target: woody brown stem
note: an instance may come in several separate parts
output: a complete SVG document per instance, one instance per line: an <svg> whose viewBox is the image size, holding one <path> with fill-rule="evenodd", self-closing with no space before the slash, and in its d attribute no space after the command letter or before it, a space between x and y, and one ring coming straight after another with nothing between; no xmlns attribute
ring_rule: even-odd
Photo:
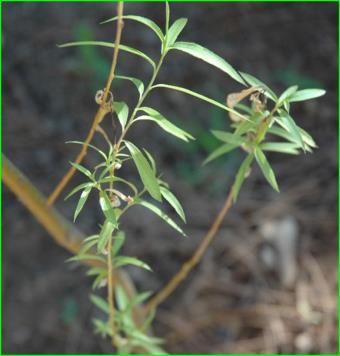
<svg viewBox="0 0 340 356"><path fill-rule="evenodd" d="M206 235L190 259L182 265L181 269L176 273L163 289L160 290L146 305L145 309L146 313L147 313L154 309L168 297L188 275L191 271L200 261L202 257L212 241L219 229L222 223L224 218L232 205L232 199L233 195L231 189L227 197L223 206L210 228Z"/></svg>

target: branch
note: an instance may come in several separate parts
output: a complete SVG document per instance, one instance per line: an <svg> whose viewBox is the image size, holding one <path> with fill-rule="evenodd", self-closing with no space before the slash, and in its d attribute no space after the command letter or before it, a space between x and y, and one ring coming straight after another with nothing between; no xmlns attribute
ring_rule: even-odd
<svg viewBox="0 0 340 356"><path fill-rule="evenodd" d="M54 208L47 206L46 199L30 181L10 162L5 155L2 155L2 179L5 184L48 232L57 243L73 254L77 254L81 246L84 236L76 227L67 220ZM113 278L123 287L130 299L135 295L135 288L129 276L121 270L116 270ZM142 309L135 309L134 316L139 325L142 325L144 316L145 315ZM83 262L88 265L99 266L100 262L88 260Z"/></svg>
<svg viewBox="0 0 340 356"><path fill-rule="evenodd" d="M154 309L168 297L188 275L191 271L200 261L202 257L212 241L219 229L222 223L224 218L232 205L232 188L227 197L223 207L220 211L206 235L203 239L193 255L188 261L183 264L181 268L172 278L163 289L162 289L146 304L145 309L147 314Z"/></svg>
<svg viewBox="0 0 340 356"><path fill-rule="evenodd" d="M89 143L91 142L97 127L104 118L111 110L111 106L108 102L108 96L115 73L118 57L120 41L124 23L121 19L123 14L123 2L119 2L117 5L117 13L120 18L117 22L117 27L115 41L115 45L110 72L107 81L101 103L93 120L93 122L89 132L85 140L81 150L74 162L77 164L81 163L87 153L87 148ZM49 197L47 203L49 206L53 205L57 198L76 172L76 169L72 166L57 185L54 190Z"/></svg>

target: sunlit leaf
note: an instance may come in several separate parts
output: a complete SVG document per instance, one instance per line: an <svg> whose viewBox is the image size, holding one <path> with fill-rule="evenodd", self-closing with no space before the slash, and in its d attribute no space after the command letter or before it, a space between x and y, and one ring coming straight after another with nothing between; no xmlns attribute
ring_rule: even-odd
<svg viewBox="0 0 340 356"><path fill-rule="evenodd" d="M107 218L104 223L101 229L99 236L97 248L98 253L103 253L108 242L111 237L114 230L116 226Z"/></svg>
<svg viewBox="0 0 340 356"><path fill-rule="evenodd" d="M255 150L255 156L256 160L260 167L262 171L262 172L266 179L273 188L275 190L279 192L279 190L275 175L267 159L260 148L258 146Z"/></svg>
<svg viewBox="0 0 340 356"><path fill-rule="evenodd" d="M326 91L322 89L305 89L303 90L296 91L292 96L291 95L290 102L298 102L313 99L322 96L326 93Z"/></svg>
<svg viewBox="0 0 340 356"><path fill-rule="evenodd" d="M180 18L173 23L169 29L167 34L166 37L166 47L169 47L173 45L184 28L187 22L187 19L185 18Z"/></svg>
<svg viewBox="0 0 340 356"><path fill-rule="evenodd" d="M299 86L292 86L288 88L282 93L277 102L277 106L279 106L287 100L289 101L291 96L297 91L298 87Z"/></svg>
<svg viewBox="0 0 340 356"><path fill-rule="evenodd" d="M74 215L74 222L81 211L93 187L89 186L85 188L81 194L80 198L76 207Z"/></svg>
<svg viewBox="0 0 340 356"><path fill-rule="evenodd" d="M107 219L111 222L114 227L117 227L117 219L114 210L112 206L109 198L105 191L100 191L99 194L99 202L102 210L106 218Z"/></svg>
<svg viewBox="0 0 340 356"><path fill-rule="evenodd" d="M291 143L271 142L267 142L262 144L261 145L261 149L264 151L269 151L283 153L296 155L300 152L296 149L300 146L295 143Z"/></svg>
<svg viewBox="0 0 340 356"><path fill-rule="evenodd" d="M133 77L129 77L120 75L115 75L114 79L118 79L125 80L129 81L133 83L137 89L139 94L139 98L140 96L140 99L144 92L144 85L142 81L138 79Z"/></svg>
<svg viewBox="0 0 340 356"><path fill-rule="evenodd" d="M235 181L232 188L233 199L235 203L240 190L240 189L243 183L247 173L254 158L254 154L249 154L242 163L237 173Z"/></svg>
<svg viewBox="0 0 340 356"><path fill-rule="evenodd" d="M94 180L90 171L81 165L73 162L70 162L71 165L76 169L85 175L93 181Z"/></svg>
<svg viewBox="0 0 340 356"><path fill-rule="evenodd" d="M245 85L244 81L237 71L227 62L223 58L206 48L202 46L195 43L189 42L176 42L170 49L175 49L184 52L202 60L209 64L214 66L226 73L238 82Z"/></svg>
<svg viewBox="0 0 340 356"><path fill-rule="evenodd" d="M184 236L186 236L186 235L180 227L167 215L160 209L156 206L150 203L143 200L137 200L136 203L145 207L149 209L157 215L172 227L179 232Z"/></svg>
<svg viewBox="0 0 340 356"><path fill-rule="evenodd" d="M147 18L141 16L133 15L126 15L122 16L122 19L126 19L133 20L142 24L143 24L148 27L154 31L161 41L163 41L164 36L161 29L159 27L155 22ZM103 24L110 22L118 19L118 16L111 18L100 23Z"/></svg>
<svg viewBox="0 0 340 356"><path fill-rule="evenodd" d="M114 256L119 252L123 245L125 240L125 233L122 231L120 231L116 233L117 234L113 237L112 250L112 255Z"/></svg>
<svg viewBox="0 0 340 356"><path fill-rule="evenodd" d="M189 141L189 139L195 139L190 134L174 125L161 114L157 111L151 108L147 107L142 107L138 110L146 112L149 115L143 115L134 120L136 121L141 120L150 120L155 122L165 131L185 141Z"/></svg>
<svg viewBox="0 0 340 356"><path fill-rule="evenodd" d="M110 311L109 304L104 299L96 295L91 294L90 296L90 300L101 310L106 313L109 314L109 309Z"/></svg>
<svg viewBox="0 0 340 356"><path fill-rule="evenodd" d="M145 269L149 271L152 271L151 267L149 265L142 261L134 257L126 256L117 256L113 258L114 267L116 268L121 267L127 265L132 265Z"/></svg>
<svg viewBox="0 0 340 356"><path fill-rule="evenodd" d="M174 90L179 91L184 93L195 97L199 99L207 102L211 104L229 112L232 112L236 114L241 118L245 120L248 120L248 118L244 116L243 116L234 110L229 108L226 106L210 98L198 93L182 87L166 84L157 84L152 87L153 89L158 88L165 88Z"/></svg>
<svg viewBox="0 0 340 356"><path fill-rule="evenodd" d="M174 209L184 222L186 222L185 214L183 209L180 203L174 194L168 189L164 187L160 187L161 193L162 195L165 199Z"/></svg>
<svg viewBox="0 0 340 356"><path fill-rule="evenodd" d="M247 142L245 138L228 132L216 130L211 130L212 134L218 139L225 142L233 145L237 145L239 146Z"/></svg>
<svg viewBox="0 0 340 356"><path fill-rule="evenodd" d="M66 144L72 143L73 144L78 144L84 146L89 147L93 149L99 153L106 161L107 159L107 157L105 153L104 152L93 145L91 144L79 141L66 141Z"/></svg>
<svg viewBox="0 0 340 356"><path fill-rule="evenodd" d="M161 202L161 195L159 185L157 179L153 170L147 160L139 149L135 145L130 142L125 141L126 146L130 152L134 161L142 181L145 187L153 198Z"/></svg>
<svg viewBox="0 0 340 356"><path fill-rule="evenodd" d="M244 72L240 72L242 76L247 82L250 86L257 86L265 90L264 94L269 98L275 102L277 101L277 97L275 93L265 84L254 76Z"/></svg>
<svg viewBox="0 0 340 356"><path fill-rule="evenodd" d="M95 183L91 183L88 182L84 183L83 183L75 187L65 198L66 201L68 199L79 191L87 187L94 187Z"/></svg>
<svg viewBox="0 0 340 356"><path fill-rule="evenodd" d="M238 147L239 147L239 145L229 144L228 143L219 147L215 150L207 157L203 163L203 165L204 165L213 160L233 150Z"/></svg>
<svg viewBox="0 0 340 356"><path fill-rule="evenodd" d="M276 120L285 130L291 134L295 141L299 143L301 148L305 151L305 144L301 135L301 133L298 127L293 119L286 111L280 109L279 114L280 112L280 117L276 118Z"/></svg>
<svg viewBox="0 0 340 356"><path fill-rule="evenodd" d="M119 121L123 129L124 129L128 118L129 110L129 109L126 103L124 102L114 102L114 109L117 114Z"/></svg>
<svg viewBox="0 0 340 356"><path fill-rule="evenodd" d="M85 46L98 46L111 48L115 48L115 44L114 43L99 41L80 41L76 42L72 42L63 44L58 47L64 48L64 47ZM155 64L153 60L145 54L142 52L134 48L120 44L118 48L122 51L128 52L144 59L149 63L151 64L153 68L155 68Z"/></svg>

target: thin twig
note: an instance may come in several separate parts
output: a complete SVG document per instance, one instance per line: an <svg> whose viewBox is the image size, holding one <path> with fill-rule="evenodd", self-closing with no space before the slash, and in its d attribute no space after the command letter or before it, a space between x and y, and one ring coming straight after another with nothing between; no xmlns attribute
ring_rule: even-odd
<svg viewBox="0 0 340 356"><path fill-rule="evenodd" d="M146 313L147 313L154 309L167 298L188 275L193 268L199 263L204 253L209 246L218 231L223 220L232 205L232 197L233 199L232 189L231 189L222 208L214 221L212 225L193 255L187 262L183 264L181 268L172 278L163 289L160 290L146 305L145 309Z"/></svg>
<svg viewBox="0 0 340 356"><path fill-rule="evenodd" d="M115 44L111 67L100 106L99 107L93 120L93 122L89 132L85 140L81 150L76 158L74 162L78 164L82 162L87 153L87 148L89 143L91 142L97 127L104 118L111 110L111 106L107 102L108 96L114 76L118 58L119 48L123 26L122 16L123 14L123 2L119 2L117 5L117 13L120 18L117 22ZM76 172L76 169L72 166L64 176L49 197L47 203L49 206L54 204L54 203L62 191Z"/></svg>

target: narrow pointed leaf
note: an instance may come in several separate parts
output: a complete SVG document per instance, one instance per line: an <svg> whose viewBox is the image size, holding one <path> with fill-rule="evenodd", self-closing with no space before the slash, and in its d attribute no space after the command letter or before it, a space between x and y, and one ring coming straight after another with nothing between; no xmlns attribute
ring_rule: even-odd
<svg viewBox="0 0 340 356"><path fill-rule="evenodd" d="M285 130L291 134L295 141L299 143L301 148L305 151L305 144L301 135L301 133L298 127L293 119L286 111L280 109L279 114L280 112L280 117L275 120L285 129Z"/></svg>
<svg viewBox="0 0 340 356"><path fill-rule="evenodd" d="M159 27L155 22L147 18L141 16L133 15L126 15L122 16L122 19L126 19L133 20L142 24L143 24L153 30L159 38L161 42L162 40L163 42L164 36L161 29ZM101 23L101 24L105 24L109 22L114 21L118 19L118 16L111 18L102 22Z"/></svg>
<svg viewBox="0 0 340 356"><path fill-rule="evenodd" d="M261 81L255 77L249 74L244 72L240 72L242 76L247 82L250 86L256 86L260 87L265 90L265 93L264 94L273 101L276 102L277 100L278 99L276 94L265 84Z"/></svg>
<svg viewBox="0 0 340 356"><path fill-rule="evenodd" d="M186 222L185 214L183 209L180 203L174 194L168 189L164 187L160 187L161 193L162 195L165 199L174 209L184 222Z"/></svg>
<svg viewBox="0 0 340 356"><path fill-rule="evenodd" d="M179 232L184 236L186 236L186 235L180 227L167 215L160 209L154 205L148 202L141 200L136 202L138 203L137 204L141 205L149 209L157 215L172 227Z"/></svg>
<svg viewBox="0 0 340 356"><path fill-rule="evenodd" d="M286 101L290 101L291 96L297 91L298 87L299 86L292 86L288 88L282 93L277 102L278 107L279 106Z"/></svg>
<svg viewBox="0 0 340 356"><path fill-rule="evenodd" d="M107 220L108 219L116 229L117 226L117 219L115 214L114 209L111 204L110 200L106 192L104 191L100 191L99 196L99 202L102 210Z"/></svg>
<svg viewBox="0 0 340 356"><path fill-rule="evenodd" d="M147 160L139 149L135 145L130 142L125 141L126 146L130 152L134 161L142 181L145 187L153 198L161 202L161 197L160 188L157 179L153 170Z"/></svg>
<svg viewBox="0 0 340 356"><path fill-rule="evenodd" d="M215 150L207 157L203 163L203 165L204 165L213 160L233 150L238 147L240 146L238 145L236 145L227 143L219 147Z"/></svg>
<svg viewBox="0 0 340 356"><path fill-rule="evenodd" d="M99 153L106 161L107 159L107 157L105 153L101 150L94 146L94 145L79 141L66 141L66 144L72 143L73 144L78 144L84 146L89 147L93 149Z"/></svg>
<svg viewBox="0 0 340 356"><path fill-rule="evenodd" d="M77 42L71 42L60 45L58 46L62 48L66 47L83 46L98 46L111 48L115 48L115 44L114 43L99 41L79 41ZM124 45L120 44L119 47L120 50L123 51L133 54L142 58L152 65L153 68L155 68L155 64L153 60L152 59L142 52L134 48Z"/></svg>
<svg viewBox="0 0 340 356"><path fill-rule="evenodd" d="M322 96L326 93L326 91L322 89L305 89L303 90L296 91L292 96L291 95L290 102L298 102L313 99Z"/></svg>
<svg viewBox="0 0 340 356"><path fill-rule="evenodd" d="M308 133L303 129L299 127L298 128L298 129L300 133L305 144L311 147L316 148L317 146L314 140L310 134Z"/></svg>
<svg viewBox="0 0 340 356"><path fill-rule="evenodd" d="M90 171L84 167L82 165L71 162L69 163L76 169L88 177L93 181L93 179L92 175Z"/></svg>
<svg viewBox="0 0 340 356"><path fill-rule="evenodd" d="M94 183L85 182L87 183L83 183L75 187L65 198L65 200L69 199L72 196L79 191L88 187L93 187L94 185Z"/></svg>
<svg viewBox="0 0 340 356"><path fill-rule="evenodd" d="M128 118L129 110L128 106L127 105L125 102L114 102L114 106L115 112L116 112L120 123L123 129L124 129Z"/></svg>
<svg viewBox="0 0 340 356"><path fill-rule="evenodd" d="M74 217L74 222L81 211L92 189L92 187L91 186L87 186L83 191L78 202L77 206L75 210Z"/></svg>
<svg viewBox="0 0 340 356"><path fill-rule="evenodd" d="M173 23L169 29L167 34L166 37L166 46L169 47L173 45L177 39L179 35L183 30L187 22L187 19L185 18L180 18Z"/></svg>
<svg viewBox="0 0 340 356"><path fill-rule="evenodd" d="M246 84L242 78L236 70L226 61L221 57L208 49L202 46L195 43L189 42L178 42L173 45L171 49L175 49L184 52L202 60L211 65L216 67L226 73L235 80L240 83L245 85Z"/></svg>
<svg viewBox="0 0 340 356"><path fill-rule="evenodd" d="M216 130L211 130L212 134L218 139L225 142L233 145L237 145L239 146L247 142L245 138L228 132Z"/></svg>
<svg viewBox="0 0 340 356"><path fill-rule="evenodd" d="M199 99L207 102L211 104L229 112L231 112L237 115L241 118L245 120L249 120L248 119L247 117L242 115L234 110L220 103L215 100L198 93L182 87L166 84L157 84L152 87L153 89L158 88L165 88L174 90L179 91L184 93L195 97Z"/></svg>
<svg viewBox="0 0 340 356"><path fill-rule="evenodd" d="M149 265L142 261L134 257L126 256L117 256L113 259L114 267L117 268L127 265L132 265L145 269L149 271L152 271L151 267Z"/></svg>
<svg viewBox="0 0 340 356"><path fill-rule="evenodd" d="M142 150L146 153L145 154L147 157L151 165L153 171L156 176L156 164L154 159L150 153L145 149Z"/></svg>
<svg viewBox="0 0 340 356"><path fill-rule="evenodd" d="M263 153L261 149L257 147L255 150L255 156L256 160L260 167L264 176L269 183L273 188L275 190L279 192L279 190L275 175L266 157Z"/></svg>
<svg viewBox="0 0 340 356"><path fill-rule="evenodd" d="M299 152L297 148L300 146L295 143L290 143L272 142L268 142L261 144L261 149L264 151L269 151L283 153L296 155L300 153Z"/></svg>
<svg viewBox="0 0 340 356"><path fill-rule="evenodd" d="M240 189L245 179L245 177L247 173L254 158L254 154L249 154L242 163L237 173L232 189L233 199L235 203L240 190Z"/></svg>
<svg viewBox="0 0 340 356"><path fill-rule="evenodd" d="M90 299L92 302L94 304L100 309L104 312L108 314L109 314L109 308L110 310L108 303L102 298L96 295L91 294L90 297Z"/></svg>
<svg viewBox="0 0 340 356"><path fill-rule="evenodd" d="M142 107L138 110L146 112L149 115L143 115L137 118L136 121L139 120L150 120L155 122L156 123L165 131L185 141L189 141L189 139L194 139L194 137L185 131L179 128L173 124L157 111L151 108L147 107Z"/></svg>
<svg viewBox="0 0 340 356"><path fill-rule="evenodd" d="M125 80L129 81L133 83L137 89L140 97L143 95L144 91L144 83L140 80L136 78L132 77L130 77L119 75L115 75L114 79L118 79Z"/></svg>
<svg viewBox="0 0 340 356"><path fill-rule="evenodd" d="M103 253L107 244L109 239L110 239L115 228L115 225L107 218L104 223L101 229L99 236L97 248L98 253Z"/></svg>
<svg viewBox="0 0 340 356"><path fill-rule="evenodd" d="M119 252L123 245L125 240L125 234L123 231L119 231L113 238L112 249L112 255L114 256Z"/></svg>

